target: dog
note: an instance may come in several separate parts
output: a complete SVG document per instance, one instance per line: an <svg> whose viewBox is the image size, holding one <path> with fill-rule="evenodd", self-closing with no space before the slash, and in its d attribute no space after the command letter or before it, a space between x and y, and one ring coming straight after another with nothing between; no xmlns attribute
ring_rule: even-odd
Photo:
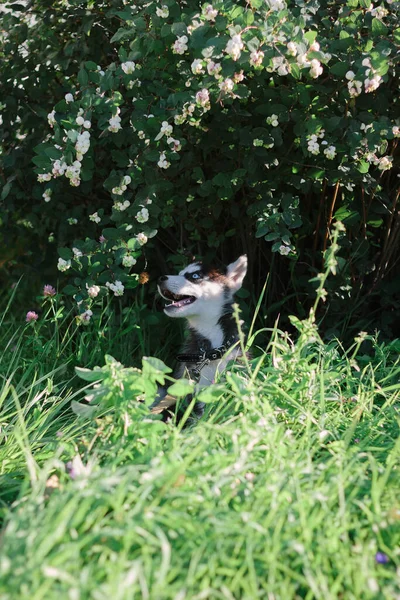
<svg viewBox="0 0 400 600"><path fill-rule="evenodd" d="M158 292L167 303L164 307L164 313L171 318L185 318L187 322L187 338L181 351L177 356L178 365L173 374L174 378L188 377L196 383L195 393L214 382L217 374L224 370L229 360L238 358L242 353L238 344L239 336L237 323L233 315L234 294L240 289L247 271L247 257L243 254L234 262L222 268L208 266L200 262L195 262L186 267L177 275L163 275L158 280ZM170 408L169 403L173 405L173 399L162 390L152 408L154 412L162 412L164 403L165 408ZM204 404L197 402L194 407L194 414L199 417L204 413ZM227 357L225 355L232 346L236 346ZM170 401L165 401L166 396Z"/></svg>

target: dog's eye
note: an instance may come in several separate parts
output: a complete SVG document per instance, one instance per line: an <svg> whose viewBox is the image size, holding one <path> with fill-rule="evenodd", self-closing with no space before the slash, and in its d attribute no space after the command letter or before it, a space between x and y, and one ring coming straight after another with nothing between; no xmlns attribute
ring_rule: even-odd
<svg viewBox="0 0 400 600"><path fill-rule="evenodd" d="M197 280L201 278L200 274L198 273L193 273L191 276L191 277L193 280Z"/></svg>

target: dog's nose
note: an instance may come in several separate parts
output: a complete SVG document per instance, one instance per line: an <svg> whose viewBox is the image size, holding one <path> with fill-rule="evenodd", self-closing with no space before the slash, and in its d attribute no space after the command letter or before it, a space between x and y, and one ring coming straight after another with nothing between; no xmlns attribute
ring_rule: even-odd
<svg viewBox="0 0 400 600"><path fill-rule="evenodd" d="M162 277L161 275L158 279L158 283L161 283L167 280L168 280L168 276L164 275Z"/></svg>

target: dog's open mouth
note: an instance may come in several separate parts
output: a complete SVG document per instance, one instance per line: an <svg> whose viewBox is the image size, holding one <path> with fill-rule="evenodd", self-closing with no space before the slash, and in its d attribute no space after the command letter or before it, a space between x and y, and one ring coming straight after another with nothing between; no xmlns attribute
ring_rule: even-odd
<svg viewBox="0 0 400 600"><path fill-rule="evenodd" d="M191 304L196 301L196 297L188 295L183 295L175 294L169 291L170 290L162 290L162 295L166 300L171 300L171 303L165 305L166 310L173 308L180 308Z"/></svg>

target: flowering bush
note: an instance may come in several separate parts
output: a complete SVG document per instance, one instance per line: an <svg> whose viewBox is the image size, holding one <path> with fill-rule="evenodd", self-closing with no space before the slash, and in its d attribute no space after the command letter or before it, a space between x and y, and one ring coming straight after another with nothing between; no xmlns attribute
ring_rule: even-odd
<svg viewBox="0 0 400 600"><path fill-rule="evenodd" d="M265 0L199 2L195 0L135 3L126 0L53 2L34 0L26 10L20 4L4 18L5 53L1 67L7 90L3 104L4 155L2 159L7 179L3 188L4 218L19 227L56 230L60 246L58 268L72 277L67 290L80 303L81 312L88 311L95 297L89 290L111 291L116 297L137 286L144 251L172 237L172 249L188 248L229 246L229 241L239 239L250 254L268 249L290 259L315 262L318 252L325 250L332 219L342 219L348 230L343 236L342 274L359 283L373 270L379 280L393 257L398 179L396 150L400 133L398 82L394 68L400 41L397 12L400 3L387 0L376 6L367 0L340 2ZM16 160L27 149L22 165L26 170L34 144L35 183ZM29 209L15 211L16 203L23 207L28 187Z"/></svg>

